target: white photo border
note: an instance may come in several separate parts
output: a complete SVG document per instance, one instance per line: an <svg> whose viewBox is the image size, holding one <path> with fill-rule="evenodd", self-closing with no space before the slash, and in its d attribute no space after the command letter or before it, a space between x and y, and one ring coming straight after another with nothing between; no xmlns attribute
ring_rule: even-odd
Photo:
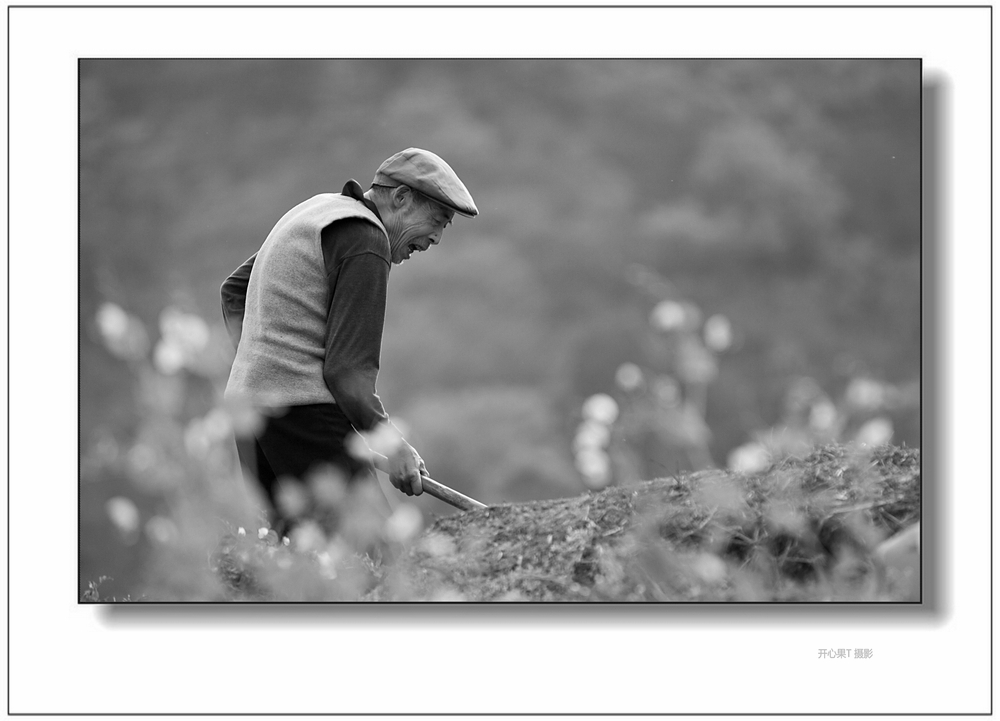
<svg viewBox="0 0 1000 721"><path fill-rule="evenodd" d="M991 712L992 466L984 450L991 446L992 160L992 10L988 7L469 7L16 7L8 7L8 352L9 712L14 713L981 713ZM942 87L940 272L943 358L940 452L946 477L923 479L938 486L945 531L938 610L792 607L534 607L500 606L107 608L77 604L77 381L72 345L77 337L77 58L110 57L511 57L872 57L923 58L924 78ZM829 646L874 648L871 661L834 664L817 659L817 649ZM46 477L38 475L39 458L46 458ZM448 678L446 690L429 679Z"/></svg>

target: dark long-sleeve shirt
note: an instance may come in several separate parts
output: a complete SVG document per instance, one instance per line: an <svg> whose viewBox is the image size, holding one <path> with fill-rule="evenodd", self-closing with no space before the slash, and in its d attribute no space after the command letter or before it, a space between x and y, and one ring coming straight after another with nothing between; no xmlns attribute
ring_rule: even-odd
<svg viewBox="0 0 1000 721"><path fill-rule="evenodd" d="M321 231L321 243L330 301L325 333L324 381L339 406L356 429L368 430L388 417L374 387L378 372L390 264L378 248L384 248L385 238L376 226L360 218L346 218L330 224ZM256 258L256 253L230 275L222 287L222 308L226 327L235 346L239 343L250 275ZM378 217L374 204L363 198L361 186L352 180L345 185L343 193L361 201Z"/></svg>

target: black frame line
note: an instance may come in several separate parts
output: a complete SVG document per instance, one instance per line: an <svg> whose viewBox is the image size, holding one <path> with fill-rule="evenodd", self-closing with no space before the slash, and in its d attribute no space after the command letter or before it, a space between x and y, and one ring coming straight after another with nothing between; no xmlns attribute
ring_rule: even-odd
<svg viewBox="0 0 1000 721"><path fill-rule="evenodd" d="M723 603L692 601L657 602L653 601L592 601L586 603L586 607L617 607L627 608L668 606L672 608L685 606L730 608L736 606L792 608L790 607L816 607L823 608L846 607L893 610L910 607L920 607L923 603L923 544L920 551L921 581L921 599L917 601L884 602L866 601L802 601L786 602L764 601L734 601ZM362 607L438 607L438 603L431 601L413 601L397 600L370 604L354 601L152 601L141 601L141 607L203 607L208 606L239 607ZM694 58L637 58L603 57L575 58L540 57L496 58L482 57L475 60L605 60L690 60ZM732 61L742 60L765 61L821 61L846 59L841 57L817 57L803 58L779 57L744 58L740 57L698 57L698 61L709 60ZM264 60L277 62L303 60L297 58L200 57L154 58L159 61L233 61ZM511 607L529 607L540 609L563 607L577 608L581 605L576 601L515 601L502 604ZM924 59L903 57L851 57L850 60L918 60L921 78ZM126 607L129 602L115 601L84 602L78 599L77 605L104 606L118 608ZM462 601L461 607L496 607L498 603L487 601ZM78 568L82 537L78 482ZM87 60L143 60L147 58L123 57L88 57ZM919 124L921 140L923 129L923 87L921 83ZM429 57L421 60L440 60L461 62L467 58ZM921 324L920 335L921 350L923 339L922 302L917 312ZM327 58L307 58L311 61L352 60L357 58ZM923 266L923 228L921 223L920 245L921 273ZM921 498L924 486L923 461L921 457ZM921 171L920 186L922 215L923 205L922 187L923 175ZM923 142L919 150L921 170L923 165ZM923 435L923 413L921 412L919 437ZM78 253L80 244L79 229L80 211L78 201ZM78 403L78 435L82 419ZM919 370L922 380L923 360L921 351ZM921 408L923 408L923 384L921 383ZM80 113L78 95L78 127ZM923 507L922 501L920 512L921 524ZM80 71L80 59L78 59L78 75ZM78 437L78 458L80 442Z"/></svg>

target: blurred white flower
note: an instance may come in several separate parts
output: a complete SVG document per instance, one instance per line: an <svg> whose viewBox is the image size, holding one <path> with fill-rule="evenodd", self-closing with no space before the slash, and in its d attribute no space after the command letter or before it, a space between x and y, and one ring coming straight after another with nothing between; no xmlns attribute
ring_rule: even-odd
<svg viewBox="0 0 1000 721"><path fill-rule="evenodd" d="M609 425L615 421L619 412L618 404L611 396L603 393L599 393L589 397L583 404L583 416L588 419L602 424Z"/></svg>
<svg viewBox="0 0 1000 721"><path fill-rule="evenodd" d="M386 538L391 541L399 543L406 543L416 536L421 531L423 524L423 519L420 509L412 503L401 503L386 521L384 530Z"/></svg>
<svg viewBox="0 0 1000 721"><path fill-rule="evenodd" d="M317 554L316 559L320 566L320 575L329 580L337 579L337 565L329 552L324 550Z"/></svg>
<svg viewBox="0 0 1000 721"><path fill-rule="evenodd" d="M184 367L185 361L185 356L183 350L177 345L165 339L160 339L155 346L153 358L154 364L157 370L165 375L172 375L177 373Z"/></svg>
<svg viewBox="0 0 1000 721"><path fill-rule="evenodd" d="M128 329L129 323L129 315L119 306L110 302L105 302L99 308L96 315L96 321L103 338L107 340L117 339L125 335Z"/></svg>
<svg viewBox="0 0 1000 721"><path fill-rule="evenodd" d="M785 426L770 428L766 433L759 436L759 442L770 454L772 460L779 458L808 455L815 446L816 441L807 430L795 427Z"/></svg>
<svg viewBox="0 0 1000 721"><path fill-rule="evenodd" d="M698 341L696 336L684 336L677 350L676 371L683 380L692 383L709 383L718 376L718 365L714 356Z"/></svg>
<svg viewBox="0 0 1000 721"><path fill-rule="evenodd" d="M314 521L307 521L294 527L291 532L291 542L297 551L304 553L321 549L326 545L327 541L325 534L319 524Z"/></svg>
<svg viewBox="0 0 1000 721"><path fill-rule="evenodd" d="M811 406L809 417L809 424L812 429L817 431L824 432L832 430L837 422L838 414L836 407L829 399L823 398Z"/></svg>
<svg viewBox="0 0 1000 721"><path fill-rule="evenodd" d="M870 420L861 426L857 434L855 439L858 443L871 446L881 445L889 442L892 438L894 431L893 424L890 419L882 417L878 417Z"/></svg>
<svg viewBox="0 0 1000 721"><path fill-rule="evenodd" d="M874 555L882 560L891 562L901 558L908 554L920 554L920 521L880 543L875 550Z"/></svg>
<svg viewBox="0 0 1000 721"><path fill-rule="evenodd" d="M284 478L279 480L275 498L275 502L279 511L285 516L291 518L297 518L306 514L310 503L309 495L303 484L291 478Z"/></svg>
<svg viewBox="0 0 1000 721"><path fill-rule="evenodd" d="M464 596L456 589L449 587L435 590L430 600L436 602L462 602L466 600Z"/></svg>
<svg viewBox="0 0 1000 721"><path fill-rule="evenodd" d="M134 503L128 498L121 496L109 498L105 505L109 518L115 526L123 535L131 539L137 531L140 523L140 514Z"/></svg>
<svg viewBox="0 0 1000 721"><path fill-rule="evenodd" d="M160 314L159 323L162 337L178 347L185 356L197 354L204 350L210 340L210 331L204 320L196 315L183 312L176 308L167 306Z"/></svg>
<svg viewBox="0 0 1000 721"><path fill-rule="evenodd" d="M719 583L725 580L727 573L726 563L716 555L709 553L702 553L695 558L692 564L692 568L701 580L707 583Z"/></svg>
<svg viewBox="0 0 1000 721"><path fill-rule="evenodd" d="M716 352L722 352L728 349L732 343L732 328L729 320L724 315L716 314L706 320L703 331L705 345L712 350Z"/></svg>
<svg viewBox="0 0 1000 721"><path fill-rule="evenodd" d="M233 424L229 414L225 409L216 407L209 411L204 418L204 431L209 439L214 442L227 441L233 434Z"/></svg>
<svg viewBox="0 0 1000 721"><path fill-rule="evenodd" d="M329 556L334 564L340 564L353 555L353 551L343 537L339 535L335 535L326 545L325 551Z"/></svg>
<svg viewBox="0 0 1000 721"><path fill-rule="evenodd" d="M246 532L244 528L243 527L239 527L238 530L238 535L243 536L247 535L246 534Z"/></svg>
<svg viewBox="0 0 1000 721"><path fill-rule="evenodd" d="M650 324L655 328L662 331L668 331L677 330L685 326L687 316L684 305L675 301L669 300L664 300L656 305L650 315Z"/></svg>
<svg viewBox="0 0 1000 721"><path fill-rule="evenodd" d="M239 437L248 437L262 430L266 419L253 404L244 398L234 397L225 400L224 408L232 428L232 432Z"/></svg>
<svg viewBox="0 0 1000 721"><path fill-rule="evenodd" d="M870 378L854 378L849 384L845 392L845 398L848 404L857 410L866 411L876 410L882 406L885 401L886 391L882 384Z"/></svg>
<svg viewBox="0 0 1000 721"><path fill-rule="evenodd" d="M211 446L211 442L205 430L205 425L203 419L195 418L190 421L187 425L184 432L184 443L186 451L192 458L199 459L203 459L207 456Z"/></svg>
<svg viewBox="0 0 1000 721"><path fill-rule="evenodd" d="M346 481L342 473L335 468L331 466L312 474L308 480L309 490L319 506L330 509L336 508L343 503L347 495L348 489Z"/></svg>
<svg viewBox="0 0 1000 721"><path fill-rule="evenodd" d="M808 520L805 514L791 502L787 500L775 500L769 506L765 515L766 521L771 527L784 531L788 531L797 536L808 532L807 528Z"/></svg>
<svg viewBox="0 0 1000 721"><path fill-rule="evenodd" d="M455 543L452 538L440 533L432 533L422 538L419 544L420 550L433 557L440 558L453 555L457 550Z"/></svg>
<svg viewBox="0 0 1000 721"><path fill-rule="evenodd" d="M155 543L166 544L173 542L178 536L178 530L173 521L168 518L161 516L154 516L146 522L144 529L148 538Z"/></svg>
<svg viewBox="0 0 1000 721"><path fill-rule="evenodd" d="M617 385L622 389L626 391L633 391L639 388L643 382L643 374L640 368L635 364L630 362L626 362L619 366L615 374L615 380Z"/></svg>
<svg viewBox="0 0 1000 721"><path fill-rule="evenodd" d="M573 444L574 450L579 451L587 449L600 449L606 447L610 441L610 432L607 426L592 420L587 420L580 424L576 433Z"/></svg>
<svg viewBox="0 0 1000 721"><path fill-rule="evenodd" d="M577 469L582 473L586 475L597 474L602 472L610 467L610 462L607 454L601 449L586 448L581 450L575 455Z"/></svg>
<svg viewBox="0 0 1000 721"><path fill-rule="evenodd" d="M168 307L161 312L159 321L161 336L154 349L153 361L157 370L165 375L173 375L185 367L194 365L194 361L208 346L211 334L207 325L199 316L186 313L172 307Z"/></svg>
<svg viewBox="0 0 1000 721"><path fill-rule="evenodd" d="M105 302L98 310L96 317L97 326L105 345L111 353L120 358L127 360L137 360L145 356L149 348L149 339L146 330L141 321L125 312L122 308L110 302Z"/></svg>
<svg viewBox="0 0 1000 721"><path fill-rule="evenodd" d="M260 527L258 530L258 539L263 539L267 537L269 530L267 527Z"/></svg>
<svg viewBox="0 0 1000 721"><path fill-rule="evenodd" d="M764 470L771 464L770 452L762 444L755 442L751 442L733 449L730 453L727 460L729 469L737 472L754 473Z"/></svg>
<svg viewBox="0 0 1000 721"><path fill-rule="evenodd" d="M403 443L404 435L407 431L406 425L399 420L392 423L380 423L371 432L363 432L348 439L347 450L351 455L360 460L370 460L372 452L379 453L387 457L392 457Z"/></svg>
<svg viewBox="0 0 1000 721"><path fill-rule="evenodd" d="M806 376L801 376L792 380L785 394L784 404L786 413L794 415L806 413L812 404L827 397L819 383L813 378Z"/></svg>
<svg viewBox="0 0 1000 721"><path fill-rule="evenodd" d="M747 500L739 485L730 475L721 472L705 476L694 490L694 494L702 504L716 507L725 512L741 513L746 507Z"/></svg>
<svg viewBox="0 0 1000 721"><path fill-rule="evenodd" d="M654 395L663 406L670 407L675 407L681 402L681 390L677 381L670 376L664 375L656 378L652 385L652 390Z"/></svg>
<svg viewBox="0 0 1000 721"><path fill-rule="evenodd" d="M593 490L599 490L607 486L611 480L611 466L609 456L602 450L590 448L578 451L575 457L576 468L582 476L587 487Z"/></svg>
<svg viewBox="0 0 1000 721"><path fill-rule="evenodd" d="M583 476L586 487L591 490L595 491L599 491L607 488L610 483L611 479L610 473L601 472Z"/></svg>
<svg viewBox="0 0 1000 721"><path fill-rule="evenodd" d="M340 534L335 534L327 543L324 551L329 557L334 566L341 566L355 555L354 551L344 538Z"/></svg>
<svg viewBox="0 0 1000 721"><path fill-rule="evenodd" d="M156 466L158 458L156 450L149 445L139 442L134 445L128 453L127 460L128 470L135 475L140 475L148 472Z"/></svg>
<svg viewBox="0 0 1000 721"><path fill-rule="evenodd" d="M349 502L350 512L343 517L339 531L345 542L355 549L366 549L382 540L385 517L383 510L384 499L377 483L370 484L357 484L352 488Z"/></svg>
<svg viewBox="0 0 1000 721"><path fill-rule="evenodd" d="M668 422L669 432L677 439L691 446L704 446L712 441L712 432L697 407L689 403L680 405L678 410L671 414L671 418Z"/></svg>
<svg viewBox="0 0 1000 721"><path fill-rule="evenodd" d="M366 441L363 433L357 433L347 437L345 443L345 447L348 453L355 459L365 462L370 462L373 457L373 452Z"/></svg>

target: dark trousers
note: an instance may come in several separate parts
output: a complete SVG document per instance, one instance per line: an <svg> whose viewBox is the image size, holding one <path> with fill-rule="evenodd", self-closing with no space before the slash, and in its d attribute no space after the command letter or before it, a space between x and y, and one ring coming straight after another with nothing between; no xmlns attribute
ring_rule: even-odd
<svg viewBox="0 0 1000 721"><path fill-rule="evenodd" d="M351 456L346 449L347 439L357 433L337 404L313 404L288 407L284 414L267 417L263 429L253 437L236 438L237 448L243 473L248 482L260 484L269 502L270 525L281 535L287 531L294 519L284 517L277 497L280 481L289 478L306 484L311 471L330 466L340 472L348 484L373 475L371 465L359 461Z"/></svg>

